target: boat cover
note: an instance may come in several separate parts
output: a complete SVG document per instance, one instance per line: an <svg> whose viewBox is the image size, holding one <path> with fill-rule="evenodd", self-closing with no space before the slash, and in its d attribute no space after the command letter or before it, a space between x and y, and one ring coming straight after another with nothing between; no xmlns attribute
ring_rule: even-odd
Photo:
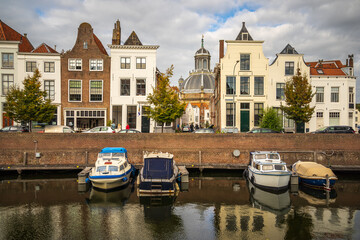
<svg viewBox="0 0 360 240"><path fill-rule="evenodd" d="M146 179L170 179L173 175L174 174L173 169L173 159L171 158L145 158L144 160L143 177Z"/></svg>
<svg viewBox="0 0 360 240"><path fill-rule="evenodd" d="M119 147L105 147L107 148L103 148L100 153L127 153L127 150L125 148Z"/></svg>
<svg viewBox="0 0 360 240"><path fill-rule="evenodd" d="M336 176L331 169L324 166L320 164L313 162L297 162L295 166L296 167L296 171L299 175L308 176L314 176L323 177L325 178L327 174L330 177L336 177Z"/></svg>

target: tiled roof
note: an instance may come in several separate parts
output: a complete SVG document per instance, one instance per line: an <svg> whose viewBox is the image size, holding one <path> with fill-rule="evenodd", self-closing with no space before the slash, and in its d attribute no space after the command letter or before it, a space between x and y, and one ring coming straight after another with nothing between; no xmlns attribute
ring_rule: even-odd
<svg viewBox="0 0 360 240"><path fill-rule="evenodd" d="M313 62L309 62L305 63L310 67L310 75L315 75L336 76L345 76L346 74L341 68L347 67L346 66L342 64L340 60L332 60L330 61L323 61Z"/></svg>
<svg viewBox="0 0 360 240"><path fill-rule="evenodd" d="M10 27L0 20L0 40L5 41L20 41L19 48L19 52L30 52L34 49L32 45L28 39L24 36L19 33Z"/></svg>
<svg viewBox="0 0 360 240"><path fill-rule="evenodd" d="M93 35L95 42L102 53L108 56L108 55L104 47L101 42L94 33Z"/></svg>
<svg viewBox="0 0 360 240"><path fill-rule="evenodd" d="M130 34L130 35L128 39L125 41L124 45L142 45L142 44L137 35L134 31Z"/></svg>
<svg viewBox="0 0 360 240"><path fill-rule="evenodd" d="M36 48L37 49L32 50L33 53L58 53L58 52L46 44L44 43L41 44L41 45Z"/></svg>

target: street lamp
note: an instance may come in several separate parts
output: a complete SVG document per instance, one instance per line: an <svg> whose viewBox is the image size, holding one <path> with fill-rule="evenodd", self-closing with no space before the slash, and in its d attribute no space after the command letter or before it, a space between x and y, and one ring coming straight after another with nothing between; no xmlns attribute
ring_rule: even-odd
<svg viewBox="0 0 360 240"><path fill-rule="evenodd" d="M239 60L237 60L234 66L233 71L234 80L233 85L233 133L235 133L235 113L236 115L235 108L235 97L236 83L235 68L236 66L239 62Z"/></svg>

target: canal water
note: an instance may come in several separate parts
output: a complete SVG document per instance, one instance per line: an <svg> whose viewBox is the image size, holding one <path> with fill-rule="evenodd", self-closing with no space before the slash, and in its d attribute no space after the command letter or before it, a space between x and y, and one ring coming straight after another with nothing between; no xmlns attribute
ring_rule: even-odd
<svg viewBox="0 0 360 240"><path fill-rule="evenodd" d="M294 189L278 194L269 193L253 186L242 177L242 172L233 172L202 175L192 174L188 186L181 186L186 190L179 193L177 197L149 198L141 198L137 196L136 186L130 185L124 189L107 193L91 189L79 192L75 174L47 175L35 175L18 177L4 176L0 177L0 240L23 239L139 239L143 240L152 239L269 239L360 239L360 179L356 175L338 174L339 180L336 184L336 189L331 192L318 191L304 188Z"/></svg>

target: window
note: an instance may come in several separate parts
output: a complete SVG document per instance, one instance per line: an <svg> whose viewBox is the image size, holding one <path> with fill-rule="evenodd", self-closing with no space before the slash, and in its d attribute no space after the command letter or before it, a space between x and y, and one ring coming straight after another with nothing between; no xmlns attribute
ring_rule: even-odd
<svg viewBox="0 0 360 240"><path fill-rule="evenodd" d="M136 95L139 96L145 96L146 94L146 83L145 79L137 79L136 82Z"/></svg>
<svg viewBox="0 0 360 240"><path fill-rule="evenodd" d="M26 61L26 72L34 72L36 68L36 62L34 61Z"/></svg>
<svg viewBox="0 0 360 240"><path fill-rule="evenodd" d="M55 71L55 63L53 62L44 62L44 72L49 72L54 73Z"/></svg>
<svg viewBox="0 0 360 240"><path fill-rule="evenodd" d="M339 87L331 87L331 102L339 102Z"/></svg>
<svg viewBox="0 0 360 240"><path fill-rule="evenodd" d="M349 87L349 108L354 108L354 87Z"/></svg>
<svg viewBox="0 0 360 240"><path fill-rule="evenodd" d="M250 109L250 104L248 103L241 103L240 106L241 109Z"/></svg>
<svg viewBox="0 0 360 240"><path fill-rule="evenodd" d="M121 57L121 69L130 69L130 57Z"/></svg>
<svg viewBox="0 0 360 240"><path fill-rule="evenodd" d="M44 80L44 90L47 94L47 99L54 100L55 98L55 81L53 80Z"/></svg>
<svg viewBox="0 0 360 240"><path fill-rule="evenodd" d="M250 54L241 54L240 57L240 70L250 70Z"/></svg>
<svg viewBox="0 0 360 240"><path fill-rule="evenodd" d="M324 102L324 87L316 87L316 102L321 103L319 102Z"/></svg>
<svg viewBox="0 0 360 240"><path fill-rule="evenodd" d="M285 62L285 75L294 75L294 62Z"/></svg>
<svg viewBox="0 0 360 240"><path fill-rule="evenodd" d="M235 92L236 86L236 77L232 76L227 76L226 79L226 94L236 94L236 90Z"/></svg>
<svg viewBox="0 0 360 240"><path fill-rule="evenodd" d="M93 102L91 101L101 102L103 99L103 81L101 80L90 80L90 101Z"/></svg>
<svg viewBox="0 0 360 240"><path fill-rule="evenodd" d="M69 80L69 101L80 102L81 102L82 92L82 84L81 80Z"/></svg>
<svg viewBox="0 0 360 240"><path fill-rule="evenodd" d="M279 100L284 100L285 98L284 90L285 86L285 83L276 83L276 99Z"/></svg>
<svg viewBox="0 0 360 240"><path fill-rule="evenodd" d="M339 125L340 119L340 112L330 112L329 115L329 124L330 126Z"/></svg>
<svg viewBox="0 0 360 240"><path fill-rule="evenodd" d="M115 124L115 125L120 127L121 128L122 118L122 106L120 105L118 106L114 105L112 109L113 115L112 113L113 121ZM119 125L120 123L120 126Z"/></svg>
<svg viewBox="0 0 360 240"><path fill-rule="evenodd" d="M323 118L323 112L317 112L316 115L317 118Z"/></svg>
<svg viewBox="0 0 360 240"><path fill-rule="evenodd" d="M226 126L234 126L234 115L235 114L234 107L234 103L226 103Z"/></svg>
<svg viewBox="0 0 360 240"><path fill-rule="evenodd" d="M87 41L84 41L83 44L83 49L88 49L88 45Z"/></svg>
<svg viewBox="0 0 360 240"><path fill-rule="evenodd" d="M259 126L260 124L260 120L263 114L263 105L265 104L261 103L254 103L254 126Z"/></svg>
<svg viewBox="0 0 360 240"><path fill-rule="evenodd" d="M264 77L255 77L254 86L254 95L264 95Z"/></svg>
<svg viewBox="0 0 360 240"><path fill-rule="evenodd" d="M250 86L249 77L241 77L240 88L240 94L243 95L249 95L250 93Z"/></svg>
<svg viewBox="0 0 360 240"><path fill-rule="evenodd" d="M161 126L167 127L171 127L172 125L172 123L171 122L167 123L164 123L156 122L156 126L159 127L163 127Z"/></svg>
<svg viewBox="0 0 360 240"><path fill-rule="evenodd" d="M122 96L130 96L130 79L121 79L120 94Z"/></svg>
<svg viewBox="0 0 360 240"><path fill-rule="evenodd" d="M141 57L137 57L139 58L136 58L136 69L145 69L146 67L146 58Z"/></svg>
<svg viewBox="0 0 360 240"><path fill-rule="evenodd" d="M2 95L7 95L8 91L9 91L11 86L13 86L14 82L14 75L12 74L2 74Z"/></svg>
<svg viewBox="0 0 360 240"><path fill-rule="evenodd" d="M82 59L69 59L68 62L68 69L71 70L82 70Z"/></svg>
<svg viewBox="0 0 360 240"><path fill-rule="evenodd" d="M12 53L2 53L2 68L14 68L14 54Z"/></svg>
<svg viewBox="0 0 360 240"><path fill-rule="evenodd" d="M137 107L135 106L127 106L127 123L128 123L130 128L136 128L136 111Z"/></svg>
<svg viewBox="0 0 360 240"><path fill-rule="evenodd" d="M103 59L90 59L90 71L103 71Z"/></svg>

